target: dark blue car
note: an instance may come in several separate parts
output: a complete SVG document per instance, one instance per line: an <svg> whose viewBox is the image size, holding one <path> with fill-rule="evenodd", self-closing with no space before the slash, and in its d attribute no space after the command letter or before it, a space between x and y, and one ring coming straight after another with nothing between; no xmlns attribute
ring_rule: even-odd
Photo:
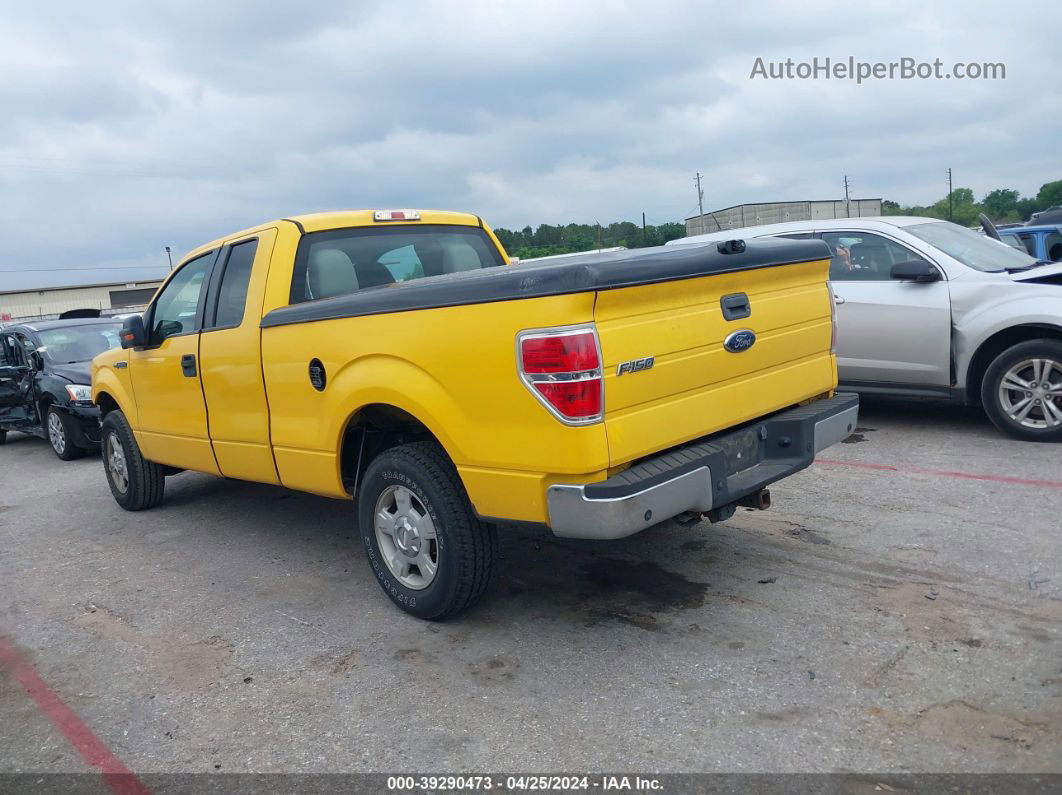
<svg viewBox="0 0 1062 795"><path fill-rule="evenodd" d="M47 439L58 457L65 461L79 457L99 446L99 409L92 404L89 385L91 360L98 354L118 345L121 322L117 320L82 318L24 323L0 328L0 443L5 442L8 431L19 431Z"/></svg>

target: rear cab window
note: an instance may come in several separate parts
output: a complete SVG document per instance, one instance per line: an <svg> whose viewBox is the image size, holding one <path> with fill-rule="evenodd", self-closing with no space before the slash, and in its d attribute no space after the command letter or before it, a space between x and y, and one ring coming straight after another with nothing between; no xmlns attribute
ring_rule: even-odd
<svg viewBox="0 0 1062 795"><path fill-rule="evenodd" d="M378 227L359 227L310 233L303 236L296 256L290 298L292 304L349 294L370 288L386 286L424 278L505 265L501 254L482 228L469 226L427 224Z"/></svg>
<svg viewBox="0 0 1062 795"><path fill-rule="evenodd" d="M240 242L228 247L221 273L220 286L217 290L216 306L213 311L213 318L208 317L208 330L239 327L244 319L248 289L258 243L258 239L254 238Z"/></svg>

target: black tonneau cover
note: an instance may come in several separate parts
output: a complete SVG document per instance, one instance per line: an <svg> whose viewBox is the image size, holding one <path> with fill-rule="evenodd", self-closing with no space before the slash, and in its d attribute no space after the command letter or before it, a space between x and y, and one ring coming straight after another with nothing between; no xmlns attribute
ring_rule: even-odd
<svg viewBox="0 0 1062 795"><path fill-rule="evenodd" d="M720 253L715 242L654 247L587 256L576 261L531 263L461 272L370 288L346 295L306 302L276 309L267 314L260 323L263 328L333 319L613 289L825 259L831 255L827 244L820 240L796 240L773 238L748 241L744 251L727 254Z"/></svg>

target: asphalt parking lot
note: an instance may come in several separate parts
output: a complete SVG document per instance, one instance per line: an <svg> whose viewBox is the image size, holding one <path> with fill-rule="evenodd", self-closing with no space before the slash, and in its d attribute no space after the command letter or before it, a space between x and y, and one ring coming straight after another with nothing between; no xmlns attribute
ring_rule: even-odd
<svg viewBox="0 0 1062 795"><path fill-rule="evenodd" d="M105 486L99 456L63 464L42 441L13 434L0 452L0 632L57 697L125 766L143 772L284 771L890 771L1062 771L1062 447L1011 441L976 412L916 404L869 403L853 438L825 452L823 462L771 489L776 507L766 512L741 511L724 525L661 526L625 541L602 544L561 541L531 530L503 528L501 571L481 607L449 624L426 624L394 609L368 573L350 504L188 473L169 480L164 506L138 515L120 511ZM9 656L0 683L0 725L5 726L0 771L91 771L46 710L18 684Z"/></svg>

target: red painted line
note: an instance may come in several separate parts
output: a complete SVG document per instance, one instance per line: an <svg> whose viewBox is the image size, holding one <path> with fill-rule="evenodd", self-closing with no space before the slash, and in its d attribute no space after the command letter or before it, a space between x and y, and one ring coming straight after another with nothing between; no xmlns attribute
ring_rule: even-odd
<svg viewBox="0 0 1062 795"><path fill-rule="evenodd" d="M955 478L1049 488L1062 489L1062 481L1030 479L996 475L962 472L910 466L906 467L862 462L837 460L817 458L815 462L827 465L867 469L882 471L892 471L909 474L924 474Z"/></svg>
<svg viewBox="0 0 1062 795"><path fill-rule="evenodd" d="M7 637L0 635L0 666L7 668L36 704L38 708L52 723L88 764L99 769L106 785L117 795L150 795L151 791L138 778L92 731L81 719L47 684Z"/></svg>

